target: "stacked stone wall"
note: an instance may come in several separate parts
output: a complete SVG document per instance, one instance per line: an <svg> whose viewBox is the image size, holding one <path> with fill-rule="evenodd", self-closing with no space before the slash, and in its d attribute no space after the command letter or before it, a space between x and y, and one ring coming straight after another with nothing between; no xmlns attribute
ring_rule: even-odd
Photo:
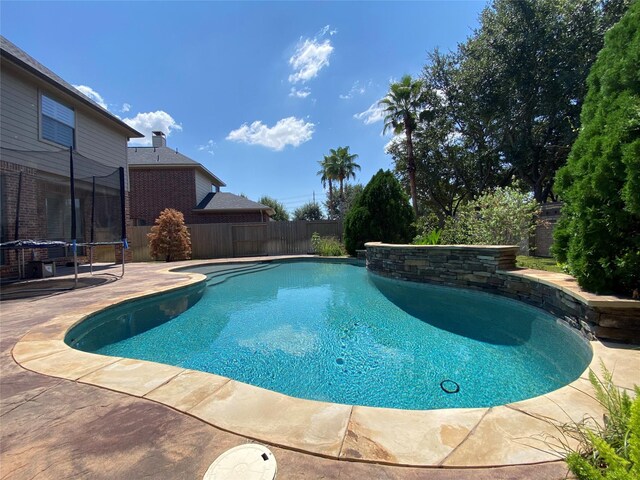
<svg viewBox="0 0 640 480"><path fill-rule="evenodd" d="M515 261L518 246L421 246L366 243L367 268L372 272L387 277L403 280L466 288L493 293L523 302L542 309L565 321L588 339L601 338L640 344L640 302L622 302L624 306L594 307L556 285L522 273L516 270Z"/></svg>

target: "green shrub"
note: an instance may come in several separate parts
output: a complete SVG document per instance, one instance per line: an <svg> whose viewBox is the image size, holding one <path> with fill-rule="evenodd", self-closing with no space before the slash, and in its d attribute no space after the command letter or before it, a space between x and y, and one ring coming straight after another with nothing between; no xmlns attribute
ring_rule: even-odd
<svg viewBox="0 0 640 480"><path fill-rule="evenodd" d="M582 288L598 293L613 292L629 294L640 286L640 79L638 75L640 60L640 1L634 1L620 22L610 29L605 38L605 46L600 52L588 78L588 93L581 112L582 128L573 146L566 166L559 170L556 176L555 189L565 203L554 233L553 253L560 262L566 262Z"/></svg>
<svg viewBox="0 0 640 480"><path fill-rule="evenodd" d="M432 230L425 234L416 236L413 241L413 244L418 245L437 245L441 244L441 240L442 230L436 228L436 229Z"/></svg>
<svg viewBox="0 0 640 480"><path fill-rule="evenodd" d="M344 247L340 241L334 237L321 237L316 252L320 256L342 256L346 255L346 251Z"/></svg>
<svg viewBox="0 0 640 480"><path fill-rule="evenodd" d="M595 390L595 397L605 410L604 421L601 423L592 418L587 418L580 422L564 424L558 427L562 435L562 439L557 439L560 443L560 449L566 456L567 465L579 480L632 480L640 478L640 387L634 386L635 397L633 401L626 391L618 389L613 383L612 374L602 365L602 379L598 378L593 371L589 371L589 379Z"/></svg>
<svg viewBox="0 0 640 480"><path fill-rule="evenodd" d="M363 249L366 242L373 241L379 241L387 243L409 243L414 235L414 228L412 224L414 220L414 215L408 199L400 184L390 171L379 170L365 187L346 216L344 224L344 236L346 251L353 256L357 249Z"/></svg>
<svg viewBox="0 0 640 480"><path fill-rule="evenodd" d="M529 237L535 227L533 220L538 208L537 204L530 194L523 193L511 187L505 187L489 192L466 204L460 206L455 216L446 220L442 235L442 242L446 244L516 245L526 246Z"/></svg>

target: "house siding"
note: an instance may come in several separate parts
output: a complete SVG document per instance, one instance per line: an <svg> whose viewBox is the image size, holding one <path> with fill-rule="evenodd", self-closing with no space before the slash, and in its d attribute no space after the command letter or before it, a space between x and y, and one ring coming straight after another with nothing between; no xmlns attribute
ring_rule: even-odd
<svg viewBox="0 0 640 480"><path fill-rule="evenodd" d="M0 139L3 149L3 160L60 176L68 176L69 172L68 156L64 154L46 156L39 154L28 159L23 155L14 155L5 149L42 152L58 152L65 148L51 142L39 140L39 99L40 92L46 93L74 108L76 119L75 129L76 141L76 153L95 161L90 168L83 168L83 162L78 162L77 169L77 176L102 175L110 174L117 167L127 167L127 138L120 129L110 125L77 101L34 77L23 73L9 62L3 60L0 72ZM125 184L129 183L125 174Z"/></svg>
<svg viewBox="0 0 640 480"><path fill-rule="evenodd" d="M195 186L196 204L200 203L208 193L212 192L212 184L211 180L204 175L197 171L195 173Z"/></svg>

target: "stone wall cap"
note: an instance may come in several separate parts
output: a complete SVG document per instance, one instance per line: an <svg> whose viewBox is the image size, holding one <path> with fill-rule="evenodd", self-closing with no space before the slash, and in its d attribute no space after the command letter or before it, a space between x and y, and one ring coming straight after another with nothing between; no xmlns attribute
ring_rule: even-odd
<svg viewBox="0 0 640 480"><path fill-rule="evenodd" d="M487 250L519 250L520 247L516 245L425 245L403 244L391 244L379 242L367 242L364 247L404 248L429 249L445 249L449 250L453 249L460 250L478 249Z"/></svg>
<svg viewBox="0 0 640 480"><path fill-rule="evenodd" d="M501 273L513 276L524 277L536 282L551 286L559 289L581 302L593 308L608 308L637 310L640 317L640 301L612 295L599 295L584 291L580 287L574 277L567 274L543 271L532 269L523 269L521 270L501 271Z"/></svg>

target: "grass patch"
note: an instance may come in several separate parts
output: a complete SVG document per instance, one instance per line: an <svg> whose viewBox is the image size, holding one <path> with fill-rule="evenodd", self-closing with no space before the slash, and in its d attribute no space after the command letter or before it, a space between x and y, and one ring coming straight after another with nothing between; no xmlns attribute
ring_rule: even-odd
<svg viewBox="0 0 640 480"><path fill-rule="evenodd" d="M561 265L557 264L556 260L553 258L538 257L526 256L521 255L516 257L516 266L521 268L525 268L534 269L558 273L565 273Z"/></svg>

